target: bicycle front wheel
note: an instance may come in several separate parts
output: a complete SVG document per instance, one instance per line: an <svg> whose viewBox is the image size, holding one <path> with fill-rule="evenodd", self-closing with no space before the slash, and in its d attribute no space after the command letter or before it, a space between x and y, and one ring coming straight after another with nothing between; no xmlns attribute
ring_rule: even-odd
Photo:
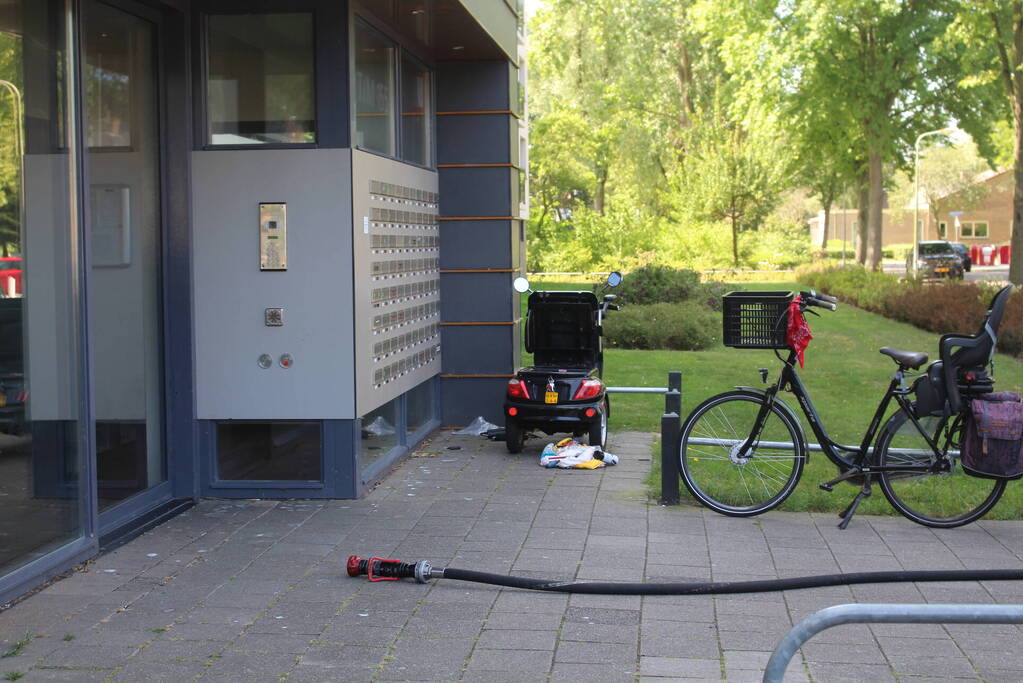
<svg viewBox="0 0 1023 683"><path fill-rule="evenodd" d="M780 504L792 491L798 482L804 466L805 452L799 425L776 403L771 406L757 440L746 454L741 452L741 447L751 433L764 401L763 395L754 392L734 391L711 397L696 408L682 425L679 442L681 475L687 488L702 504L719 513L736 516L752 516L769 510Z"/></svg>
<svg viewBox="0 0 1023 683"><path fill-rule="evenodd" d="M1005 488L1006 481L972 477L961 469L958 454L953 454L950 471L917 473L892 471L880 473L879 480L883 493L893 507L907 518L925 526L947 528L965 525L983 516L997 503ZM914 465L930 465L936 457L932 449L904 412L900 410L889 419L878 438L874 461L883 466ZM926 417L919 420L930 438L941 446L941 418Z"/></svg>

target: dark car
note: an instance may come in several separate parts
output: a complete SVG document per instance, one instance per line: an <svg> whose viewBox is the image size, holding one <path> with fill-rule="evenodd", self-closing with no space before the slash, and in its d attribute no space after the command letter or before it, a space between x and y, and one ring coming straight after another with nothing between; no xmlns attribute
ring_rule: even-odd
<svg viewBox="0 0 1023 683"><path fill-rule="evenodd" d="M917 263L917 271L920 277L933 279L938 278L946 278L963 279L966 270L963 259L950 242L946 241L927 241L919 243L919 257ZM909 253L907 261L907 271L912 272L912 252Z"/></svg>
<svg viewBox="0 0 1023 683"><path fill-rule="evenodd" d="M972 266L972 259L969 254L970 250L967 246L961 243L951 242L950 244L963 261L964 272L971 272Z"/></svg>

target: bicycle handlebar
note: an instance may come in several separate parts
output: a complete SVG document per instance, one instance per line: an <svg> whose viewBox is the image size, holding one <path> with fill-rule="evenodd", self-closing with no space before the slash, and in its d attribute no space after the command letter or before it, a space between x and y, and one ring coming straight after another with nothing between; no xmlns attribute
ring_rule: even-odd
<svg viewBox="0 0 1023 683"><path fill-rule="evenodd" d="M833 311L839 308L830 302L823 302L817 299L813 299L812 297L808 297L803 300L807 306L817 306L823 309L828 309L829 311Z"/></svg>
<svg viewBox="0 0 1023 683"><path fill-rule="evenodd" d="M808 292L803 292L801 293L804 297L808 296L808 297L816 299L820 301L837 304L839 300L835 297L811 290Z"/></svg>

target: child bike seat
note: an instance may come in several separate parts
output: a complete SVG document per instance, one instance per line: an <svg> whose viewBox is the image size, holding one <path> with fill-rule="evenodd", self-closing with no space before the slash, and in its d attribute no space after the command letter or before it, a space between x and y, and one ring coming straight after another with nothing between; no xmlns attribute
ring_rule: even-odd
<svg viewBox="0 0 1023 683"><path fill-rule="evenodd" d="M879 352L892 358L899 365L904 368L917 369L928 361L928 354L921 352L915 352L893 349L889 347L882 347Z"/></svg>
<svg viewBox="0 0 1023 683"><path fill-rule="evenodd" d="M991 362L996 346L997 334L1007 301L1012 290L1012 284L1000 290L993 298L978 333L971 335L944 334L939 341L939 353L944 365L943 369L950 407L953 414L960 412L962 408L962 397L959 389L960 375L972 372L982 372Z"/></svg>

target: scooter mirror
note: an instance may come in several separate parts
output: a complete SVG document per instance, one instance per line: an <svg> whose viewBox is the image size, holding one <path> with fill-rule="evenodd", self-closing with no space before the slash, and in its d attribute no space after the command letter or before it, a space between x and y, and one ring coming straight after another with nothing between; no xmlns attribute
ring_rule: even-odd
<svg viewBox="0 0 1023 683"><path fill-rule="evenodd" d="M517 277L513 282L513 287L517 292L522 293L529 291L529 282L526 278L522 277Z"/></svg>
<svg viewBox="0 0 1023 683"><path fill-rule="evenodd" d="M612 287L616 287L621 283L623 278L622 274L618 271L613 271L608 275L607 282L607 286Z"/></svg>

